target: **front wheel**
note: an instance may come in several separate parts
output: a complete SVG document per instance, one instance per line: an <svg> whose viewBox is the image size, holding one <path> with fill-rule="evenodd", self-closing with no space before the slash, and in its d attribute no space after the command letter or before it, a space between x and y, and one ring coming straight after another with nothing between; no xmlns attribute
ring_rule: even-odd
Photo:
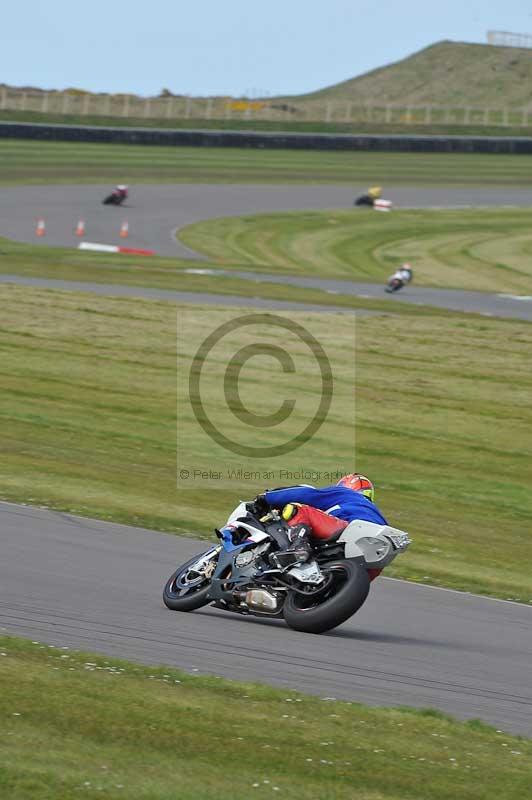
<svg viewBox="0 0 532 800"><path fill-rule="evenodd" d="M211 578L217 563L219 552L219 548L212 549L192 559L179 567L168 580L163 591L163 602L170 610L189 611L197 609L209 603L208 593L210 588Z"/></svg>
<svg viewBox="0 0 532 800"><path fill-rule="evenodd" d="M319 634L340 625L360 609L367 597L370 585L367 569L356 561L347 560L328 563L321 568L327 583L322 593L307 595L297 592L288 592L283 611L285 622L294 630Z"/></svg>

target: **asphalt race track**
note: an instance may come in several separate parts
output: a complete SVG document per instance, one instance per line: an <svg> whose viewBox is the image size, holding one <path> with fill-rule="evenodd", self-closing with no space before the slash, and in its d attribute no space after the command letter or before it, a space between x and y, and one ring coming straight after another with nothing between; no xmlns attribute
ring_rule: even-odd
<svg viewBox="0 0 532 800"><path fill-rule="evenodd" d="M355 196L365 190L334 186L282 186L165 184L159 185L138 185L132 189L128 205L123 207L103 206L101 200L109 190L109 186L29 186L0 188L0 235L19 241L57 246L77 247L80 241L75 235L76 224L81 218L87 227L84 240L106 244L123 244L129 247L151 249L162 255L199 260L200 256L176 241L175 232L186 225L209 218L296 209L350 208ZM384 294L382 286L355 282L261 275L246 272L232 274L255 281L270 281L319 288L331 293L331 311L334 304L334 294L340 292L369 297L492 315L532 320L532 297L433 289L413 286L393 297ZM532 203L532 192L523 189L395 188L385 193L399 207L529 207ZM132 292L124 286L123 294L186 302L200 302L193 293L158 292L149 289ZM210 300L204 295L203 302L242 306L242 298L216 297L215 292ZM46 235L40 239L35 236L36 219L45 219ZM73 285L69 288L101 293L102 289L88 283L85 287ZM128 239L119 238L120 226L126 220L130 226ZM3 281L25 284L25 279L4 275ZM259 301L261 307L283 308L273 301ZM313 305L294 305L301 310L314 310ZM49 288L68 288L50 281ZM109 293L118 295L118 287L109 287ZM222 280L224 272L220 270L218 277Z"/></svg>
<svg viewBox="0 0 532 800"><path fill-rule="evenodd" d="M377 705L406 705L438 708L462 718L480 718L504 730L532 736L532 607L386 579L374 583L368 602L354 619L326 635L314 636L292 632L282 622L228 615L209 608L187 615L168 611L161 602L162 585L175 566L206 545L164 534L84 519L36 508L0 503L0 625L4 631L49 643L101 652L147 663L175 665L187 670L295 688L327 698L347 699ZM109 187L17 187L0 189L0 235L23 241L65 246L77 245L73 230L81 217L87 226L86 240L117 244L120 224L126 218L130 226L128 245L156 249L160 254L195 257L173 239L173 230L200 219L264 211L349 207L357 191L339 187L180 186L140 186L133 189L130 208L102 207L101 198ZM414 302L532 320L532 305L527 300L470 292L446 292L412 287L389 302ZM400 206L530 205L530 191L394 189L385 194ZM0 281L177 301L258 304L254 299L183 293L86 283L43 281L3 275ZM303 284L328 289L334 310L334 293L348 290L342 282L299 279ZM385 298L382 287L352 283L350 290L358 295ZM42 241L34 238L35 219L41 215L46 219L47 235ZM278 276L252 276L250 280L285 280ZM263 301L264 307L286 307L274 301ZM314 306L289 304L310 311Z"/></svg>
<svg viewBox="0 0 532 800"><path fill-rule="evenodd" d="M31 507L0 503L0 527L2 531L2 557L0 561L0 625L3 630L39 641L118 656L144 663L174 665L191 672L208 673L238 680L265 682L319 695L379 705L404 705L439 708L462 718L481 718L506 731L532 736L532 639L530 635L532 607L380 578L373 585L367 603L356 616L336 630L320 636L293 632L281 622L234 615L207 608L187 614L168 611L161 602L162 585L177 565L209 544L153 532L90 520Z"/></svg>
<svg viewBox="0 0 532 800"><path fill-rule="evenodd" d="M333 305L335 293L351 294L358 297L384 300L390 303L390 311L394 311L392 302L404 302L412 304L425 305L492 316L507 317L532 321L532 296L528 297L450 290L427 289L410 287L399 295L387 295L381 286L351 282L302 278L295 276L272 276L241 272L227 273L219 271L221 281L226 273L237 277L246 277L256 282L272 282L324 289L331 293L331 306L226 294L185 292L141 287L39 278L0 274L0 283L11 283L39 288L88 292L104 296L129 297L204 305L251 306L258 308L283 310L316 311L320 313L340 313L366 315L382 313L365 309L352 309Z"/></svg>
<svg viewBox="0 0 532 800"><path fill-rule="evenodd" d="M87 241L109 244L127 243L130 247L152 249L161 255L188 258L197 256L175 240L174 231L192 223L214 217L248 215L263 212L304 209L313 210L352 207L354 197L365 191L365 187L352 188L339 186L306 185L302 186L206 185L199 184L141 185L131 187L128 203L125 207L102 206L101 200L111 187L90 185L74 186L32 186L0 187L0 235L20 241L56 246L77 246L79 241L74 232L79 218L85 221ZM532 192L526 189L404 188L395 187L386 190L385 195L400 208L508 206L528 207L532 205ZM35 222L41 216L46 222L46 236L40 240L35 237ZM129 224L129 236L126 243L119 236L120 225L125 219ZM364 213L359 209L353 209L354 213Z"/></svg>
<svg viewBox="0 0 532 800"><path fill-rule="evenodd" d="M263 298L250 298L245 296L196 292L188 292L154 289L150 288L109 284L98 284L85 282L48 279L31 278L14 275L0 275L0 283L11 283L39 288L84 292L109 297L136 297L141 299L165 301L180 303L191 303L201 305L213 305L240 306L258 308L292 311L294 310L324 313L354 313L354 310L333 306L324 306L317 304L301 303ZM357 309L355 314L364 316L381 314L381 312L364 309Z"/></svg>

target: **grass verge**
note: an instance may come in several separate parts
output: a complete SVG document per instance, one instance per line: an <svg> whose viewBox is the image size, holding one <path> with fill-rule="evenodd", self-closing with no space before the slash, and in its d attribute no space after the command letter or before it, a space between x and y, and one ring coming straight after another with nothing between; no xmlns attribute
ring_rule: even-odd
<svg viewBox="0 0 532 800"><path fill-rule="evenodd" d="M337 134L365 134L380 135L397 134L407 136L418 135L431 136L480 136L523 137L532 136L532 127L498 124L455 124L443 121L429 125L418 122L403 123L396 121L388 123L383 121L367 122L341 122L335 121L325 122L317 120L304 120L229 119L221 118L213 119L199 118L135 117L55 113L32 111L3 110L1 114L3 122L27 122L41 124L124 127L171 129L247 131Z"/></svg>
<svg viewBox="0 0 532 800"><path fill-rule="evenodd" d="M233 800L234 796L337 800L356 797L362 800L455 800L479 800L500 796L508 800L523 800L531 784L532 741L499 732L477 721L462 723L433 710L371 709L358 704L318 699L291 691L189 675L171 668L148 667L4 636L0 638L0 711L3 721L3 744L0 754L0 790L11 800L68 800L82 796L103 796L112 800L123 797Z"/></svg>
<svg viewBox="0 0 532 800"><path fill-rule="evenodd" d="M115 254L111 255L65 248L37 247L0 238L0 275L10 275L31 278L87 282L97 284L114 284L158 289L171 291L200 292L287 301L328 306L334 305L348 309L364 309L391 313L390 304L385 301L357 297L351 295L331 294L323 290L292 287L284 284L266 283L261 284L224 273L227 269L224 262L223 269L219 260L215 263L189 261L157 257L136 257ZM407 315L437 313L444 316L447 312L427 306L409 306L405 304L395 304L392 312ZM219 270L219 276L186 272L196 268Z"/></svg>
<svg viewBox="0 0 532 800"><path fill-rule="evenodd" d="M352 209L339 211L308 211L214 219L188 226L179 232L180 240L194 250L215 258L228 269L241 268L283 274L356 280L382 283L398 264L406 261L413 263L416 284L440 288L455 288L496 292L521 292L529 294L532 280L532 238L529 209L398 210L388 214L377 214L370 210Z"/></svg>
<svg viewBox="0 0 532 800"><path fill-rule="evenodd" d="M330 359L336 380L335 403L327 421L327 433L317 433L307 447L278 461L288 471L304 467L325 473L332 466L346 472L356 468L372 475L377 484L379 503L392 523L413 533L416 546L388 574L528 602L532 600L530 521L532 516L531 368L532 329L526 323L453 315L411 316L381 315L356 319L356 419L352 401L353 329L343 316L292 313L287 316L310 328ZM5 286L0 287L2 307L1 346L3 382L0 410L4 431L0 479L3 499L37 503L90 516L205 537L236 502L265 488L262 476L239 474L238 470L268 466L226 451L211 441L193 418L187 398L189 362L202 340L233 313L226 310ZM256 359L243 369L240 378L243 403L261 413L277 409L288 384L281 373ZM242 422L219 401L220 373L233 355L230 341L221 348L216 368L206 376L205 395L229 437L242 431ZM296 429L307 417L317 394L315 374L305 360L298 375L298 403L292 421ZM197 480L176 488L176 440L179 466L220 470L220 477ZM275 440L274 432L256 433L252 445ZM252 334L241 337L241 344L253 343ZM356 422L356 452L350 433ZM176 315L181 337L176 341Z"/></svg>
<svg viewBox="0 0 532 800"><path fill-rule="evenodd" d="M57 142L0 139L0 184L129 183L259 183L276 184L299 183L352 184L359 187L376 183L383 185L515 186L530 187L529 155L339 152L253 149L243 148L175 147Z"/></svg>

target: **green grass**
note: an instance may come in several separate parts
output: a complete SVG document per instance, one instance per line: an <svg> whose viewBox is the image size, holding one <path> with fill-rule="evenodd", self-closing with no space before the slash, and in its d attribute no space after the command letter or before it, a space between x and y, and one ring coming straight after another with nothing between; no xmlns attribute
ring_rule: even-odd
<svg viewBox="0 0 532 800"><path fill-rule="evenodd" d="M336 107L337 119L329 122L291 118L273 120L237 118L231 119L220 118L214 119L197 118L135 117L50 113L27 111L2 110L0 122L25 122L41 124L147 128L181 130L203 130L246 131L331 134L424 135L523 137L532 135L532 125L525 126L517 124L520 113L511 113L509 125L501 125L502 113L491 109L489 121L482 125L483 111L478 112L472 124L462 122L463 110L455 109L451 112L456 118L454 122L445 120L445 111L433 112L434 124L424 124L425 108L417 109L414 121L404 123L406 108L394 110L394 122L385 122L385 107L373 112L379 118L372 121L361 121L343 122L339 120L345 117L345 104ZM321 113L322 120L326 111L323 107ZM304 108L298 114L305 115Z"/></svg>
<svg viewBox="0 0 532 800"><path fill-rule="evenodd" d="M268 283L258 285L254 282L228 274L224 274L215 279L209 275L187 273L188 269L207 268L221 270L220 263L200 262L157 257L135 257L115 254L111 255L63 248L37 247L0 238L0 274L32 278L88 282L96 284L115 284L159 289L171 291L201 292L278 300L366 310L391 312L390 305L385 301L360 298L355 296L335 294L316 289L303 289L282 284ZM392 312L408 316L420 314L446 314L441 309L437 311L429 306L413 306L398 304Z"/></svg>
<svg viewBox="0 0 532 800"><path fill-rule="evenodd" d="M272 273L346 279L382 283L398 264L407 261L413 264L416 285L489 291L530 293L532 284L532 235L529 209L435 210L393 211L387 215L357 208L343 211L297 212L215 219L188 226L179 232L180 240L196 251L215 257L228 268L243 268Z"/></svg>
<svg viewBox="0 0 532 800"><path fill-rule="evenodd" d="M380 505L392 523L411 532L416 545L389 571L391 575L503 597L532 601L530 520L532 516L531 368L532 328L525 323L435 313L404 318L398 314L356 318L356 420L352 418L353 324L344 317L291 313L287 317L300 321L313 332L331 360L335 378L334 403L325 427L302 450L263 462L234 455L213 444L193 419L186 395L190 358L207 334L234 314L226 310L152 302L2 286L1 352L3 380L0 408L3 430L0 482L4 499L31 502L96 517L205 537L239 499L249 497L268 485L280 485L278 469L363 470L376 480ZM235 341L225 340L203 387L209 410L230 437L245 433L250 444L276 443L284 430L246 431L241 422L226 411L219 378L234 352ZM259 413L270 413L295 385L258 358L242 370L242 402ZM312 360L304 357L298 368L296 411L288 424L298 430L315 407L317 387ZM220 478L176 483L176 446L179 467L221 470ZM236 477L227 471L243 469L271 469L272 477ZM252 331L236 340L239 346L254 342Z"/></svg>
<svg viewBox="0 0 532 800"><path fill-rule="evenodd" d="M69 800L80 797L199 800L231 800L235 797L282 797L291 800L352 800L457 800L483 800L499 796L509 800L524 800L530 789L532 741L498 732L479 722L460 723L439 712L398 709L372 709L353 703L327 701L294 692L191 675L170 668L150 667L1 636L0 711L3 720L0 756L0 793L8 800Z"/></svg>
<svg viewBox="0 0 532 800"><path fill-rule="evenodd" d="M377 184L384 185L514 186L531 187L530 156L516 155L342 152L251 149L176 147L31 141L0 139L0 184L9 185L19 184L108 183L112 182L139 183L304 183L347 184L358 186Z"/></svg>

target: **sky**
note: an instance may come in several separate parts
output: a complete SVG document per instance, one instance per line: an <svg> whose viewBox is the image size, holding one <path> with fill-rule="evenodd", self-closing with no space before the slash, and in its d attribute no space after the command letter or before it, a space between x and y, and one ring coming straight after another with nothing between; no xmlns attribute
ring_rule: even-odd
<svg viewBox="0 0 532 800"><path fill-rule="evenodd" d="M143 96L155 96L165 87L175 94L253 96L299 94L322 88L401 59L442 39L485 43L488 29L532 34L532 4L524 0L450 0L436 3L429 0L317 0L219 0L87 0L3 0L0 40L0 83L54 89L73 87L102 92L129 92Z"/></svg>

